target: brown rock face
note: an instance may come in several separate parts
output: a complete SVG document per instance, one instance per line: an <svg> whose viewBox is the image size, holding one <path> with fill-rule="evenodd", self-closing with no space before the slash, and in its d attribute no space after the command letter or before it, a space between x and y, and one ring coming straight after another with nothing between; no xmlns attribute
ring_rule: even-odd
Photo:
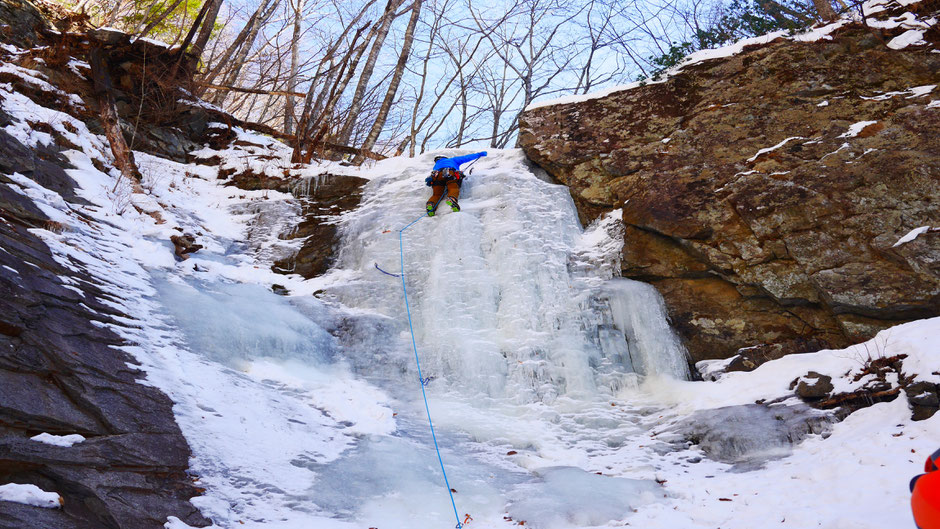
<svg viewBox="0 0 940 529"><path fill-rule="evenodd" d="M626 229L622 275L651 282L664 294L672 319L695 360L729 357L742 347L766 343L791 352L846 346L899 322L940 315L940 232L931 231L895 248L895 242L914 228L940 224L940 109L930 101L940 98L940 87L923 96L940 77L940 54L933 52L938 34L927 35L928 45L893 51L860 26L848 26L827 40L805 43L781 40L734 56L693 65L666 81L582 102L531 109L521 117L520 142L527 155L570 189L584 223L621 206Z"/></svg>
<svg viewBox="0 0 940 529"><path fill-rule="evenodd" d="M283 273L296 273L308 279L324 274L332 264L336 247L339 241L339 236L336 223L340 215L357 207L361 201L363 187L367 181L361 178L345 175L327 175L319 176L315 182L307 182L295 188L294 193L301 201L303 220L293 231L282 237L288 239L304 239L303 245L295 255L275 263L273 271Z"/></svg>

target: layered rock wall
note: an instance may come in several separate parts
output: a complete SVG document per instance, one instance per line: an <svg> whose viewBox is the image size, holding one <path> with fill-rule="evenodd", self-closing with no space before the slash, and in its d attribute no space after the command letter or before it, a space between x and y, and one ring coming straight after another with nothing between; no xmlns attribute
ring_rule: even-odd
<svg viewBox="0 0 940 529"><path fill-rule="evenodd" d="M695 360L729 357L748 347L756 362L783 354L843 346L871 337L877 331L903 321L940 315L940 230L927 231L909 243L894 244L915 227L940 226L940 134L940 57L936 27L925 33L926 44L895 51L884 44L905 28L877 32L853 23L814 43L781 39L726 57L688 66L667 80L583 101L532 108L521 117L520 143L529 157L570 188L585 224L608 210L622 208L626 227L622 275L653 283L665 297L673 321ZM916 3L907 7L925 17L937 8Z"/></svg>
<svg viewBox="0 0 940 529"><path fill-rule="evenodd" d="M0 129L0 352L0 483L29 483L61 495L61 509L44 509L0 500L0 528L161 528L171 515L198 527L208 523L188 501L199 492L188 473L190 450L173 416L171 401L159 389L139 383L144 374L131 366L133 359L115 348L124 342L104 325L118 323L126 318L98 300L108 296L93 277L67 269L56 262L47 245L29 229L59 229L27 197L11 188L7 174L23 175L80 203L73 190L74 184L62 167L44 160ZM30 440L38 434L82 435L87 440L67 448Z"/></svg>
<svg viewBox="0 0 940 529"><path fill-rule="evenodd" d="M34 230L65 230L31 201L24 178L55 192L74 206L89 205L79 197L67 170L75 169L61 152L81 148L66 140L38 115L29 128L50 138L31 148L5 130L0 130L0 483L31 484L60 495L61 506L49 509L0 500L0 528L113 529L163 528L171 515L195 527L211 524L188 500L201 492L189 470L190 449L174 417L171 400L158 389L145 383L134 359L119 349L126 344L109 326L128 325L128 317L113 309L113 288L84 270L84 263L61 264ZM64 112L98 130L96 102L86 68L79 61L90 46L107 45L91 36L49 32L50 24L30 2L21 0L0 0L0 41L7 44L0 53L5 64L0 80L7 88L0 97L4 108L17 105L13 95L26 97L38 105ZM196 144L181 139L194 131L158 123L139 134L135 147L182 158L183 150ZM43 433L61 436L77 434L85 439L70 447L44 443L32 438ZM117 71L132 66L133 57L109 56ZM41 70L49 85L21 73L17 68ZM0 109L0 128L10 125L14 118ZM161 47L142 42L134 49L155 51ZM208 117L204 111L195 128L204 128ZM129 127L124 123L130 139L137 130Z"/></svg>

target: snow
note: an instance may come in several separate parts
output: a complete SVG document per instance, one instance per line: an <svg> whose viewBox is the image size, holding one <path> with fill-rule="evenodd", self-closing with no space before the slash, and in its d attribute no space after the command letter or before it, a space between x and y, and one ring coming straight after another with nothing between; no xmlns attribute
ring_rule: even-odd
<svg viewBox="0 0 940 529"><path fill-rule="evenodd" d="M169 49L170 45L162 41L155 39L145 37L141 37L136 40L138 40L157 46Z"/></svg>
<svg viewBox="0 0 940 529"><path fill-rule="evenodd" d="M789 142L793 140L800 139L806 139L803 137L797 136L795 137L790 137L783 140L779 143L771 147L767 148L760 149L757 153L747 160L747 162L752 162L757 160L761 155L774 151L779 148L785 145Z"/></svg>
<svg viewBox="0 0 940 529"><path fill-rule="evenodd" d="M922 226L912 230L898 240L892 247L896 247L911 241L915 239L920 235L929 231L932 229L930 226Z"/></svg>
<svg viewBox="0 0 940 529"><path fill-rule="evenodd" d="M935 89L937 85L923 85L925 86L914 87L909 90L910 94L907 98L908 99L916 98L925 96L930 93Z"/></svg>
<svg viewBox="0 0 940 529"><path fill-rule="evenodd" d="M65 447L70 447L78 443L85 441L85 437L79 434L59 435L54 435L45 432L32 437L31 440L54 446Z"/></svg>
<svg viewBox="0 0 940 529"><path fill-rule="evenodd" d="M848 131L837 137L840 138L850 138L855 137L864 130L867 126L877 123L877 121L862 121L853 124L849 127Z"/></svg>
<svg viewBox="0 0 940 529"><path fill-rule="evenodd" d="M25 484L7 483L0 486L0 501L6 501L44 508L61 508L61 498L57 493L44 491L36 485L30 484Z"/></svg>
<svg viewBox="0 0 940 529"><path fill-rule="evenodd" d="M853 380L871 358L904 354L904 373L940 383L939 317L898 325L855 347L785 357L748 372L721 373L713 382L688 381L684 353L667 324L662 300L651 286L617 278L623 234L619 209L582 229L568 189L544 181L528 169L521 151L491 151L462 188L462 211L423 218L424 180L435 152L414 159L394 158L345 172L369 179L361 208L337 219L343 240L334 270L311 280L271 272L270 264L298 246L277 237L300 223L298 200L286 193L227 189L214 180L218 169L135 153L146 177L142 192L114 188L117 172L94 167L112 164L105 141L72 117L39 106L6 89L3 105L14 121L5 129L33 146L52 139L29 133L27 118L53 116L79 149L66 151L86 205L75 205L22 175L11 175L13 186L63 225L61 231L36 230L63 266L88 272L112 294L101 302L126 315L107 325L128 342L122 348L140 362L149 383L170 395L178 422L193 451L191 470L207 493L192 501L220 527L300 529L403 528L454 525L454 517L428 429L403 308L401 280L377 273L375 263L395 273L404 267L431 413L461 520L470 514L473 528L501 528L518 521L539 528L632 526L654 528L750 529L769 525L859 529L910 526L906 484L940 437L940 417L913 423L905 396L857 412L837 424L824 414L825 433L802 432L796 445L788 440L809 411L799 408L788 384L812 370L832 377L836 391L853 391L870 379ZM204 159L218 154L226 166L305 178L311 193L330 165L296 169L289 164L289 148L270 139L235 128L238 138L253 145L198 153ZM169 236L189 232L205 247L182 263L175 260ZM0 491L12 491L57 507L59 495L8 483ZM690 447L687 434L695 428L720 429L723 435ZM399 254L398 229L420 218L404 235L404 260ZM778 413L791 417L785 428L769 427ZM186 529L186 524L170 516L166 529ZM723 363L710 362L703 370L716 375ZM285 286L289 295L274 294L273 284ZM46 441L77 437L39 435ZM902 94L930 93L923 86Z"/></svg>
<svg viewBox="0 0 940 529"><path fill-rule="evenodd" d="M12 64L7 63L0 65L0 73L6 73L14 75L35 86L45 91L57 94L66 97L72 105L78 108L84 108L84 104L80 98L73 94L68 94L54 87L44 79L44 75L34 70L31 70Z"/></svg>
<svg viewBox="0 0 940 529"><path fill-rule="evenodd" d="M869 100L884 100L899 96L906 96L907 99L915 98L924 96L932 92L936 87L936 85L922 85L924 86L913 87L903 91L896 91L888 92L872 97L861 96L862 99Z"/></svg>
<svg viewBox="0 0 940 529"><path fill-rule="evenodd" d="M167 521L164 525L164 529L194 529L193 527L183 522L178 518L174 516L169 516ZM217 527L216 525L212 527Z"/></svg>
<svg viewBox="0 0 940 529"><path fill-rule="evenodd" d="M920 30L910 29L892 39L887 43L887 47L896 50L904 49L909 46L918 46L928 44L923 38L924 36L924 30Z"/></svg>
<svg viewBox="0 0 940 529"><path fill-rule="evenodd" d="M853 21L849 19L842 19L820 27L813 28L808 32L795 35L789 38L795 41L800 42L815 42L821 40L831 40L830 34L844 26L849 24Z"/></svg>

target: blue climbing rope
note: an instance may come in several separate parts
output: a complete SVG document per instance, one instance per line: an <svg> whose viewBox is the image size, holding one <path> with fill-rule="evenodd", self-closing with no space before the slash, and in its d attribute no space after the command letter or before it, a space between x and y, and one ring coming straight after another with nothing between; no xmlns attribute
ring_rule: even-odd
<svg viewBox="0 0 940 529"><path fill-rule="evenodd" d="M406 288L403 243L403 232L426 216L423 215L399 230L401 276L406 309L418 373L419 380L420 382L430 429L447 490L451 500L456 520L457 520L456 529L461 529L463 525L460 520L454 499L452 490L449 483L444 466L432 422L425 388L431 377L425 379L422 374L416 344L412 319Z"/></svg>

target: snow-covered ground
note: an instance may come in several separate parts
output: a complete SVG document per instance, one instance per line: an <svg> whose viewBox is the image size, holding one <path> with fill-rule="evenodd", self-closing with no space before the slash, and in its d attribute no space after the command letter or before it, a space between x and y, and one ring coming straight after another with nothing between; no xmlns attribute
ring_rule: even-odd
<svg viewBox="0 0 940 529"><path fill-rule="evenodd" d="M317 280L273 274L269 264L292 246L276 237L300 221L295 198L275 191L245 191L219 186L214 167L180 164L138 152L146 184L138 190L115 185L118 173L98 171L92 160L111 166L105 142L72 117L42 108L1 86L5 109L16 121L6 129L29 145L52 140L25 125L27 116L52 116L58 131L84 149L65 152L77 169L69 171L90 206L68 205L58 194L18 175L17 186L64 228L58 232L38 230L65 266L82 266L109 287L110 303L129 317L114 329L133 344L125 348L143 364L148 379L174 399L176 417L193 450L192 469L207 493L193 500L220 528L376 528L451 527L457 524L428 428L399 278L378 272L404 273L428 398L459 520L470 527L495 528L517 524L550 529L574 527L716 528L810 527L862 529L911 526L906 485L940 438L940 418L912 423L905 396L860 411L791 448L779 414L814 415L789 401L770 409L742 406L787 395L790 381L812 369L838 377L861 366L868 354L908 354L904 367L938 383L940 318L894 327L864 346L783 358L749 373L726 374L714 382L689 382L682 351L665 322L661 301L649 286L612 277L619 258L616 214L582 230L567 189L542 180L517 151L492 152L477 164L461 195L462 212L423 218L424 180L434 154L380 162L355 173L370 179L361 208L341 218L342 247L337 268ZM181 232L193 233L205 249L178 263L168 238ZM684 442L691 418L724 434L692 448ZM241 136L286 156L286 150L269 140L239 130ZM418 219L402 236L404 252L399 252L399 229ZM273 284L285 286L290 295L274 294ZM185 527L173 518L166 527ZM2 491L23 491L0 483Z"/></svg>

